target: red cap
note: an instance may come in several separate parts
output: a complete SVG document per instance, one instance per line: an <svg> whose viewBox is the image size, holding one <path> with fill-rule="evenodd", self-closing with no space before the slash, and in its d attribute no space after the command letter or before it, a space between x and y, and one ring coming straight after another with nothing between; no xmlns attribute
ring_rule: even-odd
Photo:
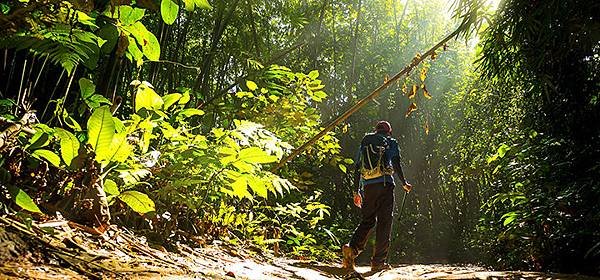
<svg viewBox="0 0 600 280"><path fill-rule="evenodd" d="M389 122L385 121L379 121L375 127L375 131L378 132L383 132L389 134L391 134L392 130L392 128Z"/></svg>

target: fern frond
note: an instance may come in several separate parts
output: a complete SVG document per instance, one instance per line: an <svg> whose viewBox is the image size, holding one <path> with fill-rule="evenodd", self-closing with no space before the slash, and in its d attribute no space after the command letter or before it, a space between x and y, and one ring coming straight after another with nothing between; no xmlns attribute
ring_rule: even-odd
<svg viewBox="0 0 600 280"><path fill-rule="evenodd" d="M27 49L36 55L43 56L48 56L50 62L54 63L61 66L70 74L77 64L82 64L89 68L94 68L98 60L102 39L90 32L77 29L71 29L70 26L60 25L56 25L52 28L34 33L18 33L6 38L0 39L0 48L6 48Z"/></svg>

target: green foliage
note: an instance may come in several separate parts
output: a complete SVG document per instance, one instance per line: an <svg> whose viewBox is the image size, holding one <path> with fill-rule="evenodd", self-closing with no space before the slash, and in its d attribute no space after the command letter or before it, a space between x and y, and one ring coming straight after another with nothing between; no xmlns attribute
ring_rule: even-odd
<svg viewBox="0 0 600 280"><path fill-rule="evenodd" d="M135 111L138 112L143 108L147 110L160 110L165 102L163 100L152 88L145 84L140 84L137 88L137 92L135 101Z"/></svg>
<svg viewBox="0 0 600 280"><path fill-rule="evenodd" d="M92 110L96 109L104 104L109 104L110 106L111 102L103 96L99 94L95 94L96 87L91 80L84 78L79 79L80 95L87 107Z"/></svg>
<svg viewBox="0 0 600 280"><path fill-rule="evenodd" d="M170 25L174 23L178 15L179 11L179 7L176 3L171 0L161 0L161 15L165 23L169 24Z"/></svg>
<svg viewBox="0 0 600 280"><path fill-rule="evenodd" d="M28 211L31 212L38 213L42 213L31 197L21 189L16 187L12 187L11 189L10 187L10 193L11 195L14 199L16 204L23 209Z"/></svg>
<svg viewBox="0 0 600 280"><path fill-rule="evenodd" d="M82 64L91 69L95 68L97 63L100 48L105 41L92 33L79 30L72 30L69 26L58 24L48 29L42 29L33 34L26 32L16 34L12 37L5 38L0 41L0 47L9 48L26 49L41 57L47 56L50 61L60 65L70 74L78 64Z"/></svg>
<svg viewBox="0 0 600 280"><path fill-rule="evenodd" d="M186 10L191 11L192 11L197 7L201 9L212 9L212 7L207 0L186 0L182 1L184 2Z"/></svg>
<svg viewBox="0 0 600 280"><path fill-rule="evenodd" d="M41 149L37 149L33 151L32 156L39 159L48 161L48 162L57 167L59 167L61 162L60 157L55 153L49 150Z"/></svg>
<svg viewBox="0 0 600 280"><path fill-rule="evenodd" d="M160 60L160 45L155 35L141 22L147 10L127 5L113 6L108 7L104 10L90 10L90 7L77 1L60 1L54 5L37 5L33 2L25 1L11 1L2 4L3 13L9 16L17 16L8 36L4 36L0 41L0 47L7 48L25 49L41 57L46 57L50 61L63 67L70 76L77 65L83 65L89 69L95 69L99 60L103 54L110 53L116 48L116 55L124 54L128 59L136 62L139 67L143 62L143 56L152 61ZM161 13L166 23L172 24L179 15L179 5L170 0L164 0L161 4ZM206 0L192 0L186 2L186 7L190 12L196 7L203 9L212 8ZM99 96L91 95L83 95L85 101L94 110L98 102L106 102L106 99L96 100ZM104 7L107 3L98 3L97 7ZM104 17L112 18L117 21L107 21Z"/></svg>
<svg viewBox="0 0 600 280"><path fill-rule="evenodd" d="M80 144L79 140L70 132L64 129L56 128L56 135L60 140L60 150L62 158L68 167L70 166L73 159L77 156L79 152Z"/></svg>
<svg viewBox="0 0 600 280"><path fill-rule="evenodd" d="M135 211L141 214L145 214L150 212L155 211L155 205L153 201L145 194L137 191L130 190L121 193L117 195L118 199L124 202Z"/></svg>
<svg viewBox="0 0 600 280"><path fill-rule="evenodd" d="M88 141L96 155L96 160L101 161L104 159L110 158L113 139L115 132L115 125L109 106L103 106L96 109L92 114L87 123L88 137Z"/></svg>

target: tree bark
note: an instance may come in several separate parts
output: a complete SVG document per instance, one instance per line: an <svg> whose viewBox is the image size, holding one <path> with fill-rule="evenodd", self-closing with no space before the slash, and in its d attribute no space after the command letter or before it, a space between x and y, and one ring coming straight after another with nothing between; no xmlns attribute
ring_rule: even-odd
<svg viewBox="0 0 600 280"><path fill-rule="evenodd" d="M354 27L352 46L352 53L350 73L347 86L348 90L348 94L350 97L353 93L353 87L355 82L356 76L356 59L358 47L358 33L360 22L361 16L362 0L359 0L357 10L357 16Z"/></svg>

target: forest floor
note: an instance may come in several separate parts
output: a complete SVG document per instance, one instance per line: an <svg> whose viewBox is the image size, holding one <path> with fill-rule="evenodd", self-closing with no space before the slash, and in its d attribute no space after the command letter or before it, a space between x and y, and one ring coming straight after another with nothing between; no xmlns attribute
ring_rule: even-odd
<svg viewBox="0 0 600 280"><path fill-rule="evenodd" d="M62 221L48 221L38 224L34 223L29 227L8 217L0 217L0 279L178 279L364 279L591 279L599 279L577 275L548 274L535 272L503 271L491 271L482 267L467 265L426 264L420 265L394 265L392 269L378 272L371 272L368 266L358 266L355 273L342 269L338 263L330 264L312 261L294 260L270 255L256 248L243 248L216 241L209 245L191 247L183 244L175 244L173 252L166 250L162 247L149 245L146 239L113 226L103 235L97 236L78 229Z"/></svg>

